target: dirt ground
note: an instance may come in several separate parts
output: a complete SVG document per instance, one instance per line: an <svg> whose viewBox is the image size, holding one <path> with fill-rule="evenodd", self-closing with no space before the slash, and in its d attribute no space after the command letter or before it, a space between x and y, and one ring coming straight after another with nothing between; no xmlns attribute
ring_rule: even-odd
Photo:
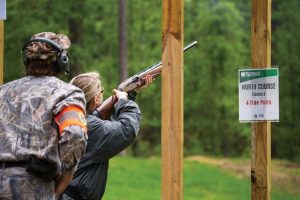
<svg viewBox="0 0 300 200"><path fill-rule="evenodd" d="M300 195L300 163L295 163L284 161L272 160L271 167L271 175L272 177L271 188L275 188L279 190ZM223 170L232 172L236 177L243 178L249 178L249 182L250 180L251 164L251 160L245 160L225 159L215 158L203 156L193 156L186 158L189 160L198 161L202 163L208 164L220 167Z"/></svg>

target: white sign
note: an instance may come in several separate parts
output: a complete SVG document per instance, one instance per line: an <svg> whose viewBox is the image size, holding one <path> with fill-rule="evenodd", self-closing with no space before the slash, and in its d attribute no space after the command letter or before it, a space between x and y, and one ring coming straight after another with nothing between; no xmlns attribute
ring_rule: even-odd
<svg viewBox="0 0 300 200"><path fill-rule="evenodd" d="M263 69L245 69L239 70L239 120L243 122L248 121L262 121L266 120L273 121L279 121L279 87L278 72L278 68L265 68Z"/></svg>
<svg viewBox="0 0 300 200"><path fill-rule="evenodd" d="M2 20L6 19L6 0L0 0L0 20Z"/></svg>

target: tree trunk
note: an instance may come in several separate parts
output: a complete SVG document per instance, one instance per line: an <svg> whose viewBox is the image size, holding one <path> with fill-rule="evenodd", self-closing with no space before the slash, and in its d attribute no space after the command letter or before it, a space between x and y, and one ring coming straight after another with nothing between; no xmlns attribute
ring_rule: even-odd
<svg viewBox="0 0 300 200"><path fill-rule="evenodd" d="M127 26L126 7L126 0L119 0L119 70L119 76L120 82L121 82L126 79L127 79L128 75L127 60Z"/></svg>
<svg viewBox="0 0 300 200"><path fill-rule="evenodd" d="M82 24L83 24L81 16L80 18L76 17L74 18L70 17L68 21L69 33L69 35L68 35L72 44L76 44L80 46L82 46ZM76 57L71 57L72 66L70 66L70 77L72 77L77 75L80 73L81 65L80 58ZM76 11L79 12L83 9L84 5L85 4L80 1L78 3L74 4L74 5L72 9L75 13Z"/></svg>

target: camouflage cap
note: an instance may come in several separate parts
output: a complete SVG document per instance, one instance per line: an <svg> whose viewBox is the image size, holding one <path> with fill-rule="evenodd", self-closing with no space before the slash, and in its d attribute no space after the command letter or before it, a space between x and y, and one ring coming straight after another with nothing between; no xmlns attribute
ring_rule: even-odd
<svg viewBox="0 0 300 200"><path fill-rule="evenodd" d="M52 32L40 32L42 33L38 33L34 35L33 35L31 39L38 37L44 37L56 42L58 44L64 49L68 49L71 45L71 43L68 37L69 36L67 36L63 34L56 34Z"/></svg>
<svg viewBox="0 0 300 200"><path fill-rule="evenodd" d="M31 61L41 61L45 63L51 63L56 61L58 52L57 51L53 51L53 48L46 43L37 41L39 42L32 42L27 45L25 49L26 54L26 58ZM60 45L62 49L66 50L67 49L71 46L71 43L69 39L66 35L62 34L56 34L52 32L42 32L34 35L30 38L33 39L39 37L44 37L53 41Z"/></svg>

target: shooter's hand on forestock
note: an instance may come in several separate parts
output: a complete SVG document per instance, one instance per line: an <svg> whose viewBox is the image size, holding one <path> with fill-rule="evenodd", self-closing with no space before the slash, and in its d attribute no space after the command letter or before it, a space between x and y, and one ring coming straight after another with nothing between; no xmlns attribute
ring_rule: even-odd
<svg viewBox="0 0 300 200"><path fill-rule="evenodd" d="M149 86L147 85L150 85L153 81L154 80L152 76L150 75L145 76L147 77L143 77L141 81L140 81L142 85L143 86L139 87L136 89L135 90L137 93L144 89L145 88Z"/></svg>

